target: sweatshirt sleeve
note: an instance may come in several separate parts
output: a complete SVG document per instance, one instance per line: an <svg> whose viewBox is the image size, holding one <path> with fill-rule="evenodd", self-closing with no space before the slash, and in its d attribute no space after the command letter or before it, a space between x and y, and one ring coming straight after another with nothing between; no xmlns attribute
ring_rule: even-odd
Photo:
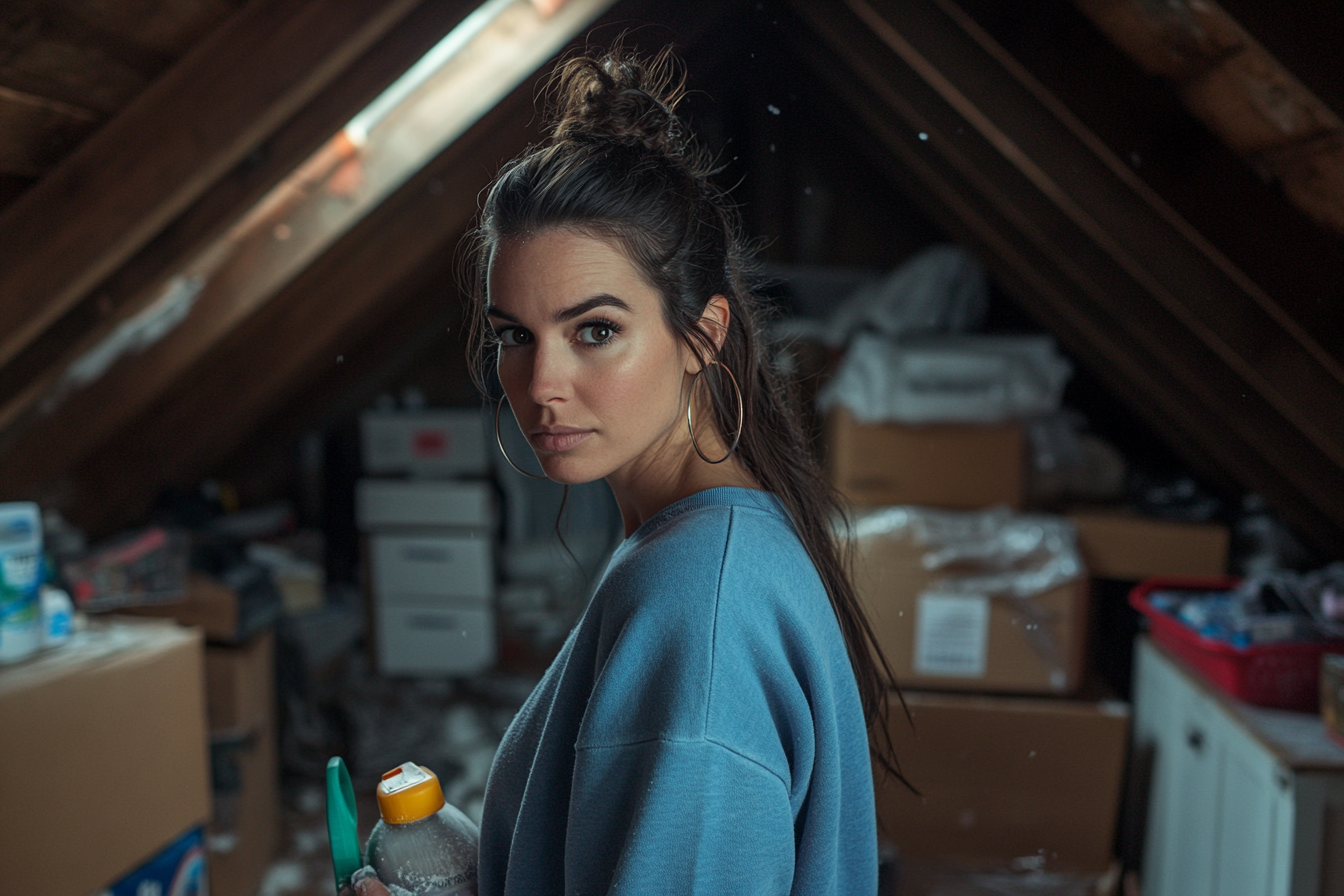
<svg viewBox="0 0 1344 896"><path fill-rule="evenodd" d="M727 747L706 739L655 739L622 745L582 748L577 751L568 823L565 893L572 894L680 894L703 893L788 894L794 872L794 835L788 788L776 773Z"/></svg>

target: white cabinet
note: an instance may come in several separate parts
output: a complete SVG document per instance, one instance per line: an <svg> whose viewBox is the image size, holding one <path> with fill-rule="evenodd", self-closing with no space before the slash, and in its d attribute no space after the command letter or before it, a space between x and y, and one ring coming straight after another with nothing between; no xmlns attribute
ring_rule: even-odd
<svg viewBox="0 0 1344 896"><path fill-rule="evenodd" d="M1318 716L1252 707L1223 695L1145 638L1137 641L1134 690L1134 734L1137 747L1153 746L1154 758L1144 850L1142 892L1150 896L1344 896L1344 750L1329 741Z"/></svg>

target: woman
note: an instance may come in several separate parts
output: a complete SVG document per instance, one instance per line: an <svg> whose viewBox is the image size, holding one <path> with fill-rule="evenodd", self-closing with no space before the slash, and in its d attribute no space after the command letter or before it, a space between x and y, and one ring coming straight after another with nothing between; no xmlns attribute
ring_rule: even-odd
<svg viewBox="0 0 1344 896"><path fill-rule="evenodd" d="M505 397L547 477L568 484L607 479L623 517L625 534L584 615L503 738L488 781L481 829L479 894L652 892L857 894L875 892L878 867L868 726L880 729L887 669L855 598L832 529L836 501L807 452L800 426L765 355L757 303L745 282L748 256L732 205L708 180L709 169L672 110L683 92L667 51L648 63L617 50L566 62L554 82L558 113L551 138L505 167L488 193L470 256L482 349L492 350ZM889 740L875 759L895 772Z"/></svg>

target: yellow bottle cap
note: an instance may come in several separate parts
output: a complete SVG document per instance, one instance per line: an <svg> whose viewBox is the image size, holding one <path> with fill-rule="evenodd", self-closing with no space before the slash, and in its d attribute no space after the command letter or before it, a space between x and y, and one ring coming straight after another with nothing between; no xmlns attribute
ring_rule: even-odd
<svg viewBox="0 0 1344 896"><path fill-rule="evenodd" d="M403 824L421 820L439 811L445 804L439 780L433 772L408 761L383 775L376 789L376 796L382 820L390 824Z"/></svg>

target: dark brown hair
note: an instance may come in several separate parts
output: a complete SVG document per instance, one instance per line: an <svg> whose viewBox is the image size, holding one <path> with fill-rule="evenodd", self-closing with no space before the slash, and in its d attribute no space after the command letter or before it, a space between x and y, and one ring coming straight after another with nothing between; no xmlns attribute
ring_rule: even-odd
<svg viewBox="0 0 1344 896"><path fill-rule="evenodd" d="M887 725L887 695L895 680L854 591L848 539L838 538L833 523L844 518L843 507L808 449L792 383L773 368L762 328L767 309L749 285L755 273L752 248L742 236L736 207L711 181L712 165L674 112L684 93L685 76L668 48L646 61L618 46L607 52L575 56L557 67L549 85L554 105L550 138L504 166L487 193L478 226L466 244L466 287L476 306L471 315L475 372L482 374L491 345L485 319L487 274L495 252L507 239L562 227L618 244L651 285L661 292L664 318L675 335L702 359L716 358L716 347L698 323L712 295L727 298L731 324L716 359L727 367L740 387L746 417L736 455L759 484L782 501L825 587L842 631L858 686L874 756L883 769L903 781ZM718 433L734 433L737 422L736 394L727 376L706 377Z"/></svg>

